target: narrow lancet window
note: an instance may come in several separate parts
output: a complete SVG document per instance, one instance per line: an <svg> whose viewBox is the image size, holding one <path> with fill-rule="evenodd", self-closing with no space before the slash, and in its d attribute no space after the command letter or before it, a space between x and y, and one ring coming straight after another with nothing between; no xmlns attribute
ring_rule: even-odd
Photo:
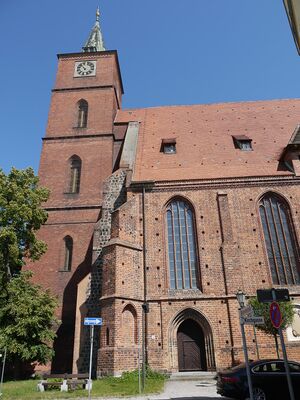
<svg viewBox="0 0 300 400"><path fill-rule="evenodd" d="M65 247L65 251L64 268L62 268L66 271L70 271L71 269L72 263L73 245L73 240L70 236L66 236L64 239Z"/></svg>
<svg viewBox="0 0 300 400"><path fill-rule="evenodd" d="M194 222L194 215L190 206L185 202L177 198L168 205L166 213L166 219L168 242L168 257L169 265L170 287L172 289L195 289L199 286L197 280L197 261L196 246Z"/></svg>
<svg viewBox="0 0 300 400"><path fill-rule="evenodd" d="M88 104L86 100L80 100L78 103L78 122L77 127L81 128L85 128L87 127L88 111Z"/></svg>
<svg viewBox="0 0 300 400"><path fill-rule="evenodd" d="M69 192L72 193L79 193L80 189L81 166L81 160L78 156L73 156L70 160L70 181Z"/></svg>
<svg viewBox="0 0 300 400"><path fill-rule="evenodd" d="M106 329L106 345L109 346L110 344L110 332L108 326Z"/></svg>
<svg viewBox="0 0 300 400"><path fill-rule="evenodd" d="M267 254L273 283L280 285L287 285L300 284L300 267L299 252L296 238L294 232L290 209L287 203L280 197L270 192L262 198L259 205L260 216L262 224Z"/></svg>

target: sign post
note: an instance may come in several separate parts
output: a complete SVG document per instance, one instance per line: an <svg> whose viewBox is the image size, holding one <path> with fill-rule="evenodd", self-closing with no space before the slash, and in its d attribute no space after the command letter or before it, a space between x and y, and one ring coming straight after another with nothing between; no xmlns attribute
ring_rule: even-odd
<svg viewBox="0 0 300 400"><path fill-rule="evenodd" d="M281 327L282 321L282 315L281 313L279 304L275 301L274 301L276 297L274 289L273 296L273 301L270 306L270 318L273 325L278 331L281 343L282 350L284 361L285 369L287 377L289 391L291 400L295 400L293 388L292 383L289 366L287 356L284 340L282 331Z"/></svg>
<svg viewBox="0 0 300 400"><path fill-rule="evenodd" d="M284 361L285 368L290 396L290 400L295 400L288 361L287 356L285 344L281 326L282 322L282 317L279 304L277 303L278 301L285 302L290 301L290 298L288 289L279 289L271 288L273 289L261 290L257 290L257 298L260 303L270 303L270 318L273 325L278 331L280 339Z"/></svg>
<svg viewBox="0 0 300 400"><path fill-rule="evenodd" d="M88 399L90 400L91 398L92 378L91 380L92 368L93 352L94 332L94 326L101 326L102 324L102 318L98 317L93 317L91 318L84 318L84 325L89 326L90 326L90 351L89 370L88 390Z"/></svg>
<svg viewBox="0 0 300 400"><path fill-rule="evenodd" d="M239 311L240 317L240 323L242 336L243 350L244 354L245 362L247 377L248 384L249 390L250 400L254 400L253 394L253 390L252 383L251 374L250 370L248 353L246 339L244 326L245 322L245 319L241 316L242 312L242 307Z"/></svg>

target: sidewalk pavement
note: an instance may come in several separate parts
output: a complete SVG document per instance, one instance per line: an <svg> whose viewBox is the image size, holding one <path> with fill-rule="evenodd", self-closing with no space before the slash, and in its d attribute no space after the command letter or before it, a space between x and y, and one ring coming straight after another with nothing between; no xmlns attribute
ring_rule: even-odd
<svg viewBox="0 0 300 400"><path fill-rule="evenodd" d="M215 382L201 382L198 380L189 380L173 381L171 380L166 382L164 390L161 394L154 394L142 396L130 397L124 397L121 399L126 400L171 400L169 399L176 400L219 400L221 399L226 400L226 398L221 396L217 394ZM121 398L97 398L97 399L93 397L92 400L116 400ZM87 400L85 399L79 399L82 400Z"/></svg>

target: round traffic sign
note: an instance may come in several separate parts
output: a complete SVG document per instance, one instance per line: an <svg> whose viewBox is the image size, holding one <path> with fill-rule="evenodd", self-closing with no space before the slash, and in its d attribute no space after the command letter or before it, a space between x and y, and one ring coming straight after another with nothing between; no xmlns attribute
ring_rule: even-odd
<svg viewBox="0 0 300 400"><path fill-rule="evenodd" d="M270 318L273 326L277 329L281 326L282 320L282 316L279 305L278 303L274 301L274 302L271 303L270 308Z"/></svg>

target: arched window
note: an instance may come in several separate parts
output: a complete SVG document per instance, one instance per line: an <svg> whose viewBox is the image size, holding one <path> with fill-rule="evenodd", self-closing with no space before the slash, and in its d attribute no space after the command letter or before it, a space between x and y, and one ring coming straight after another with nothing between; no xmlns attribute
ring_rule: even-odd
<svg viewBox="0 0 300 400"><path fill-rule="evenodd" d="M72 156L70 160L70 179L69 192L72 193L79 193L80 189L80 185L81 167L81 159L76 156Z"/></svg>
<svg viewBox="0 0 300 400"><path fill-rule="evenodd" d="M294 231L290 210L288 204L280 197L272 193L268 193L260 200L259 207L265 242L272 278L274 284L287 285L296 284L300 284L300 269L298 248Z"/></svg>
<svg viewBox="0 0 300 400"><path fill-rule="evenodd" d="M78 105L78 122L77 127L82 128L83 128L87 127L88 109L88 105L87 101L82 99L77 103Z"/></svg>
<svg viewBox="0 0 300 400"><path fill-rule="evenodd" d="M66 271L70 271L71 270L72 262L73 244L73 240L70 236L66 236L64 239L65 245L65 253L64 264L64 268L62 268Z"/></svg>
<svg viewBox="0 0 300 400"><path fill-rule="evenodd" d="M166 218L168 242L168 257L169 263L170 285L171 289L197 289L197 260L194 223L194 216L191 207L185 202L177 198L168 205L166 213Z"/></svg>

